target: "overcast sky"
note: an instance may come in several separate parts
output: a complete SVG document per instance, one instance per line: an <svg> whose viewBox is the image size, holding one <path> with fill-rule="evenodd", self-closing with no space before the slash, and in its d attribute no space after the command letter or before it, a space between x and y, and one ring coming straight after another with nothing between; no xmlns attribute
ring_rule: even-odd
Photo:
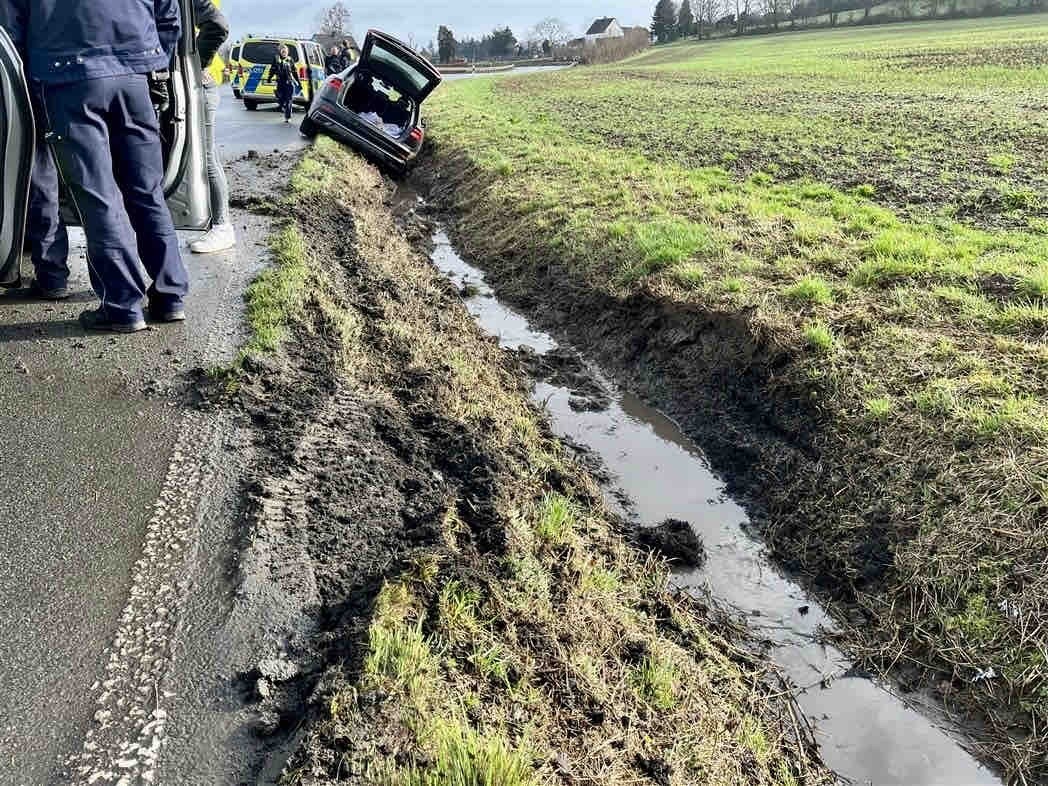
<svg viewBox="0 0 1048 786"><path fill-rule="evenodd" d="M594 18L613 15L624 25L648 25L655 0L632 1L626 0L495 0L483 4L452 0L358 0L346 0L352 14L352 31L359 37L370 28L380 29L402 38L413 36L420 47L435 38L438 25L447 24L458 38L479 35L508 23L518 38L523 38L536 22L550 16L562 19L575 36L582 35ZM245 35L285 34L289 35L312 34L322 10L331 4L332 0L223 0L222 7L231 21L234 39Z"/></svg>

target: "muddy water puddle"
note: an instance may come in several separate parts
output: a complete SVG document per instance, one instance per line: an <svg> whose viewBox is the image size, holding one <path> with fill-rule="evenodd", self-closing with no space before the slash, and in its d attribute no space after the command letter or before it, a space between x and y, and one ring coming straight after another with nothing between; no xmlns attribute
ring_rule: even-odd
<svg viewBox="0 0 1048 786"><path fill-rule="evenodd" d="M556 432L599 456L613 480L606 492L610 507L634 521L650 525L672 518L689 521L703 539L709 556L701 570L674 575L682 588L705 592L747 616L751 629L775 645L770 654L780 671L799 688L797 702L813 726L825 762L847 781L863 784L913 786L971 786L1003 783L958 744L958 730L949 728L939 712L922 713L913 707L921 698L904 700L886 686L855 671L843 653L818 641L820 630L833 630L834 623L822 607L771 564L759 542L748 534L746 512L726 495L723 482L711 471L700 449L670 420L605 378L593 365L587 368L609 395L611 404L596 411L580 406L576 390L537 380L532 397L548 409ZM481 272L460 259L444 232L434 234L433 263L461 289L467 307L480 326L508 349L526 349L543 356L559 347L551 336L533 328L525 317L499 302Z"/></svg>

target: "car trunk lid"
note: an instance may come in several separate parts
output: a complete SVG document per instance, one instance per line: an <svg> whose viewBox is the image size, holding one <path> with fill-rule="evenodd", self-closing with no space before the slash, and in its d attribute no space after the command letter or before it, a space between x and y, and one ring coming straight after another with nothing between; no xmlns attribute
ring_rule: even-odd
<svg viewBox="0 0 1048 786"><path fill-rule="evenodd" d="M442 78L439 72L419 54L403 43L393 37L375 30L370 30L367 34L358 67L364 68L412 99L419 105L440 83Z"/></svg>

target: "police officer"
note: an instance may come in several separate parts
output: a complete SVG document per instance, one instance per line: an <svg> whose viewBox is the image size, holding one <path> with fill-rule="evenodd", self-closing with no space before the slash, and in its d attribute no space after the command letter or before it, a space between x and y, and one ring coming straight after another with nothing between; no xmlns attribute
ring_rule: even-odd
<svg viewBox="0 0 1048 786"><path fill-rule="evenodd" d="M267 78L267 83L271 82L276 78L276 96L278 104L284 115L285 123L289 123L293 112L294 97L296 92L301 93L303 89L298 72L293 61L289 57L290 52L286 45L281 44L278 50L278 55Z"/></svg>
<svg viewBox="0 0 1048 786"><path fill-rule="evenodd" d="M101 307L81 313L80 322L89 330L131 333L145 329L141 300L148 295L150 316L158 322L183 321L188 278L163 192L164 170L157 112L153 101L163 102L170 66L181 32L179 0L0 0L0 18L28 64L28 76L39 87L47 133L60 170L86 232L89 275ZM143 266L153 282L148 286L140 270ZM41 182L41 189L50 190L50 184Z"/></svg>

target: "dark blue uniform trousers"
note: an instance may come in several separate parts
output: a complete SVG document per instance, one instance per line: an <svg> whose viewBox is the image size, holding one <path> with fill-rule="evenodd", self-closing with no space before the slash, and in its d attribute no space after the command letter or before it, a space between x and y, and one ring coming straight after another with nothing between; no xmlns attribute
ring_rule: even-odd
<svg viewBox="0 0 1048 786"><path fill-rule="evenodd" d="M45 289L60 289L66 286L69 274L68 261L69 246L66 228L59 215L59 175L50 149L45 141L46 123L43 108L38 92L33 90L33 108L36 121L37 137L28 204L27 240L38 284Z"/></svg>
<svg viewBox="0 0 1048 786"><path fill-rule="evenodd" d="M147 78L143 74L101 78L45 87L44 94L53 147L60 170L86 231L89 275L107 318L128 323L142 318L141 302L148 286L142 274L143 266L153 283L148 288L149 300L161 310L180 307L188 289L188 275L179 250L179 243L163 193L163 162L158 120L150 98Z"/></svg>

